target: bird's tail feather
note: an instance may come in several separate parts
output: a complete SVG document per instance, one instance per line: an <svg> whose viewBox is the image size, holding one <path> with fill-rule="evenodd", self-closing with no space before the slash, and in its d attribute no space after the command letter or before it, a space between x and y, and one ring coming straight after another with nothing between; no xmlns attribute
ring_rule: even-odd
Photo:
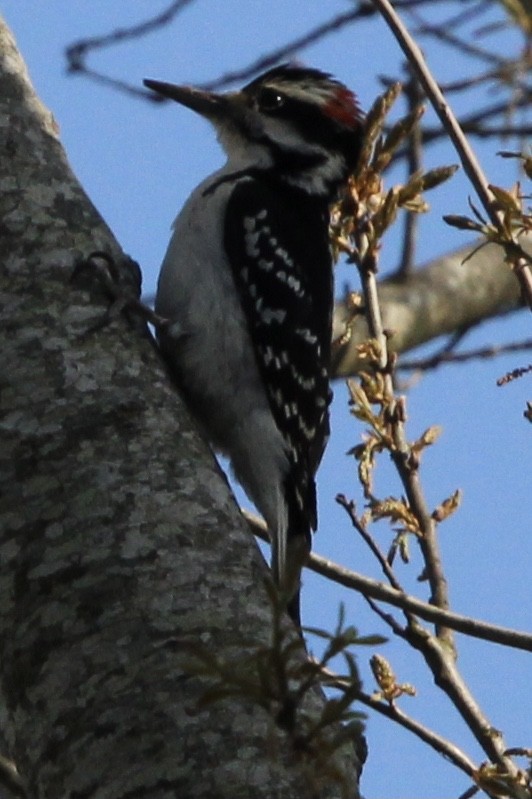
<svg viewBox="0 0 532 799"><path fill-rule="evenodd" d="M274 579L280 590L287 599L287 611L296 625L300 628L300 594L301 572L307 559L310 548L310 530L300 529L301 525L294 529L289 524L288 513L279 513L278 524L272 536L272 570Z"/></svg>

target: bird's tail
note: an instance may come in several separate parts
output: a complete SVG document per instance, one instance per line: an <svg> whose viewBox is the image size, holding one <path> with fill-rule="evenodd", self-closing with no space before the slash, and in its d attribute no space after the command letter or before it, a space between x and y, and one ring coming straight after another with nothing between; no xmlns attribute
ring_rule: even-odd
<svg viewBox="0 0 532 799"><path fill-rule="evenodd" d="M300 502L290 502L290 496L287 501L279 503L280 511L278 515L276 528L272 537L272 570L274 579L282 594L286 597L288 613L298 628L300 627L300 596L301 572L308 558L311 544L311 522L300 506Z"/></svg>

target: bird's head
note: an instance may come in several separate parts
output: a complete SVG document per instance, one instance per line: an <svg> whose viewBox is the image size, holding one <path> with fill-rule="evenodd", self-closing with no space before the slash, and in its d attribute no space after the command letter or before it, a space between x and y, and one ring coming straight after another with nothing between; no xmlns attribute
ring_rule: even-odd
<svg viewBox="0 0 532 799"><path fill-rule="evenodd" d="M298 66L282 65L269 70L236 92L217 93L150 80L143 81L146 86L161 95L174 100L204 116L216 127L220 141L235 168L250 168L270 171L273 177L314 195L332 198L355 166L360 150L362 136L363 116L353 92L328 74L318 70Z"/></svg>

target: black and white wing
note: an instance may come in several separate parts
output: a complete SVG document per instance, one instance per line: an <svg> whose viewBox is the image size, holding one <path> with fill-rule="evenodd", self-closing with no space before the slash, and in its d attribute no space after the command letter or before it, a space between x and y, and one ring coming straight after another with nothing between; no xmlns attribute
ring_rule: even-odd
<svg viewBox="0 0 532 799"><path fill-rule="evenodd" d="M327 206L297 191L280 193L273 190L265 179L252 177L238 182L229 200L225 216L224 244L242 305L250 330L258 367L264 383L273 417L286 442L290 465L285 485L285 493L289 516L288 535L303 534L310 540L310 532L317 524L316 497L314 477L328 437L330 400L329 371L333 288L331 258L327 236Z"/></svg>

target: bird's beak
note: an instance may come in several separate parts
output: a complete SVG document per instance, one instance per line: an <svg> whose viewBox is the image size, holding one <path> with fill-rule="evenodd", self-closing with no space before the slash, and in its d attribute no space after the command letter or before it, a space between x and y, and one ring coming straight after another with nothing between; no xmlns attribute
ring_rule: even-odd
<svg viewBox="0 0 532 799"><path fill-rule="evenodd" d="M219 118L226 116L228 108L227 95L219 94L201 90L193 87L175 85L169 83L146 79L143 82L146 87L166 98L171 99L187 107L208 119L215 121Z"/></svg>

